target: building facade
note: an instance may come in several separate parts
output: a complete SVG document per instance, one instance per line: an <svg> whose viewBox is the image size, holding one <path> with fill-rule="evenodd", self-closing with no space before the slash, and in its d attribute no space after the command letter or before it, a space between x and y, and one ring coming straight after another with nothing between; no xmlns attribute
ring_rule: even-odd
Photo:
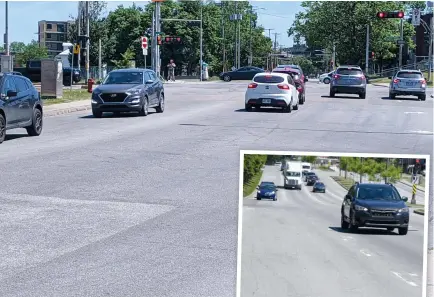
<svg viewBox="0 0 434 297"><path fill-rule="evenodd" d="M62 43L67 42L67 33L71 22L59 21L49 21L43 20L38 22L38 39L39 45L47 48L49 56L53 57L57 55L63 51Z"/></svg>
<svg viewBox="0 0 434 297"><path fill-rule="evenodd" d="M423 56L427 57L429 54L429 42L428 44L429 35L428 33L422 25L421 25L417 27L416 28L416 56ZM429 14L422 15L421 18L423 20L427 23L430 28L432 28L433 13L429 13Z"/></svg>

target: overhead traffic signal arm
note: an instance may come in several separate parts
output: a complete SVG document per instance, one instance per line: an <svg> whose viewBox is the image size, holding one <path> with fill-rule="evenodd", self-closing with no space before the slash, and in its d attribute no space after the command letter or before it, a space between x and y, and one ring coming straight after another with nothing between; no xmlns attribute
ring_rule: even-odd
<svg viewBox="0 0 434 297"><path fill-rule="evenodd" d="M394 11L392 12L382 11L377 13L377 18L381 19L392 18L397 18L402 19L404 16L404 12L402 11Z"/></svg>

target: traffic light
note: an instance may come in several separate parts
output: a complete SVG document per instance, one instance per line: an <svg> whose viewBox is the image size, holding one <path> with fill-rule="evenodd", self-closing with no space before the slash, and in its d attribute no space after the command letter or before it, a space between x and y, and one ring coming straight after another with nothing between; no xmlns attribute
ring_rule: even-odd
<svg viewBox="0 0 434 297"><path fill-rule="evenodd" d="M388 18L403 18L404 16L404 12L402 11L384 12L384 11L382 12L378 12L377 14L377 18L383 19Z"/></svg>
<svg viewBox="0 0 434 297"><path fill-rule="evenodd" d="M158 45L162 45L162 39L161 35L157 35L157 43Z"/></svg>
<svg viewBox="0 0 434 297"><path fill-rule="evenodd" d="M182 42L182 41L181 37L178 37L168 36L164 38L164 43L167 44L181 44Z"/></svg>

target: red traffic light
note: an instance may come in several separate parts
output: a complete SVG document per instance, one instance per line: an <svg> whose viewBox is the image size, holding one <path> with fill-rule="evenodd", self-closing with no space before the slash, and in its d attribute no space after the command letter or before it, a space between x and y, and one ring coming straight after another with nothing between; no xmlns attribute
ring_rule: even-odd
<svg viewBox="0 0 434 297"><path fill-rule="evenodd" d="M403 11L399 11L397 14L398 19L399 18L403 18L404 16L404 12Z"/></svg>
<svg viewBox="0 0 434 297"><path fill-rule="evenodd" d="M165 39L165 43L166 41L167 43L171 41L171 37L166 37Z"/></svg>
<svg viewBox="0 0 434 297"><path fill-rule="evenodd" d="M418 159L416 159L416 163L419 163L421 161Z"/></svg>
<svg viewBox="0 0 434 297"><path fill-rule="evenodd" d="M377 15L378 18L384 18L385 17L385 13L383 12L378 12Z"/></svg>
<svg viewBox="0 0 434 297"><path fill-rule="evenodd" d="M381 19L388 18L403 18L404 16L404 12L402 11L386 12L382 11L384 12L379 12L377 13L377 17Z"/></svg>
<svg viewBox="0 0 434 297"><path fill-rule="evenodd" d="M177 42L181 42L181 38L179 37L176 38Z"/></svg>

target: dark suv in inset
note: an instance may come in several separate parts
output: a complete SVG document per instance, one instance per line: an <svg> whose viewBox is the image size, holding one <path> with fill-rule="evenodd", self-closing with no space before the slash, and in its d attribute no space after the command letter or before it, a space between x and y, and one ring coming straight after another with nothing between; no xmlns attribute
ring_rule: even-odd
<svg viewBox="0 0 434 297"><path fill-rule="evenodd" d="M146 69L133 68L129 69L122 69L111 71L102 84L93 91L91 100L93 117L100 118L104 112L112 112L116 114L123 112L137 112L143 116L148 116L148 108L155 108L158 113L164 112L165 104L164 89L163 84L154 71Z"/></svg>
<svg viewBox="0 0 434 297"><path fill-rule="evenodd" d="M0 143L4 142L6 135L6 131L10 129L21 128L25 128L29 136L38 136L42 133L43 121L43 104L39 93L29 79L21 75L18 75L14 73L0 73Z"/></svg>
<svg viewBox="0 0 434 297"><path fill-rule="evenodd" d="M344 199L341 210L341 229L348 229L352 232L356 232L359 227L385 228L390 232L397 228L400 235L406 235L408 231L409 221L409 209L406 204L408 197L401 197L396 188L391 184L356 183L350 189Z"/></svg>

